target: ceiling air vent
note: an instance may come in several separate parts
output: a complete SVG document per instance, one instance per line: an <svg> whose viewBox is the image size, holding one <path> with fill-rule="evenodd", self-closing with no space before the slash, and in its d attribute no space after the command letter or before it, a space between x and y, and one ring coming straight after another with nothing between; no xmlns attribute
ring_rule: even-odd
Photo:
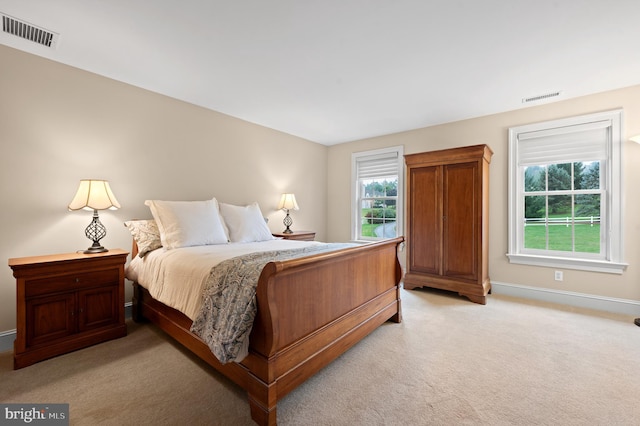
<svg viewBox="0 0 640 426"><path fill-rule="evenodd" d="M12 17L3 13L0 13L2 17L2 31L9 34L31 41L50 48L55 48L59 35L59 34L53 32L20 20Z"/></svg>
<svg viewBox="0 0 640 426"><path fill-rule="evenodd" d="M550 99L561 95L562 91L554 91L556 92L552 92L540 95L524 98L522 99L522 103L529 103L541 101Z"/></svg>

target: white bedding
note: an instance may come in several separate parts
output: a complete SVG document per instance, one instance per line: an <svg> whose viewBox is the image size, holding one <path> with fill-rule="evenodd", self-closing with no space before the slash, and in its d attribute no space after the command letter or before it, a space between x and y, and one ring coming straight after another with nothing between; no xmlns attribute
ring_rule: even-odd
<svg viewBox="0 0 640 426"><path fill-rule="evenodd" d="M149 253L143 258L135 257L126 268L125 274L127 278L138 283L149 290L152 297L168 306L180 311L192 320L196 318L202 303L202 295L205 282L213 266L225 260L253 252L294 249L323 243L316 242L277 239L267 241L244 243L235 243L178 248L168 250L160 248Z"/></svg>

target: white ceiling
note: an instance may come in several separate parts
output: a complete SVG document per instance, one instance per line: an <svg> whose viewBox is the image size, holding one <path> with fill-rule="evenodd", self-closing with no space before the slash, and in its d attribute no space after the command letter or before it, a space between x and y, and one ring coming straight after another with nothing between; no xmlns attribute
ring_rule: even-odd
<svg viewBox="0 0 640 426"><path fill-rule="evenodd" d="M55 50L0 32L2 44L326 145L397 132L530 106L521 99L560 90L559 100L640 84L640 0L181 0L0 0L0 12L60 34Z"/></svg>

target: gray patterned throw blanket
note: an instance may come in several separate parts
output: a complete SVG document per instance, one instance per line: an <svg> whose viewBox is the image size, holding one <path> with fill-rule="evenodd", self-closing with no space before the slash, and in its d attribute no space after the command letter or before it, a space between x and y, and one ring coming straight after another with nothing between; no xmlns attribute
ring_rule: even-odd
<svg viewBox="0 0 640 426"><path fill-rule="evenodd" d="M331 243L290 250L261 252L235 257L222 262L212 268L204 289L202 306L190 329L205 342L220 362L224 364L233 361L241 361L248 353L249 339L257 308L255 295L258 280L261 272L266 264L271 261L278 261L302 257L313 254L355 246L357 244L343 243Z"/></svg>

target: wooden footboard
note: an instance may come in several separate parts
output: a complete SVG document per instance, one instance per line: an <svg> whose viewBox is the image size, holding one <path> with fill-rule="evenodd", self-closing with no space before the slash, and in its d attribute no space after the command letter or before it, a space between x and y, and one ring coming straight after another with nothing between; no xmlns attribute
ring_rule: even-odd
<svg viewBox="0 0 640 426"><path fill-rule="evenodd" d="M258 310L250 338L249 355L240 363L221 364L210 351L207 345L189 331L191 321L181 313L152 299L146 290L134 282L134 319L149 319L208 363L246 390L248 394L252 417L256 423L263 425L276 425L276 402L387 320L401 322L401 306L399 285L402 274L396 251L403 238L397 238L332 252L313 255L304 258L268 263L261 273L256 293Z"/></svg>

